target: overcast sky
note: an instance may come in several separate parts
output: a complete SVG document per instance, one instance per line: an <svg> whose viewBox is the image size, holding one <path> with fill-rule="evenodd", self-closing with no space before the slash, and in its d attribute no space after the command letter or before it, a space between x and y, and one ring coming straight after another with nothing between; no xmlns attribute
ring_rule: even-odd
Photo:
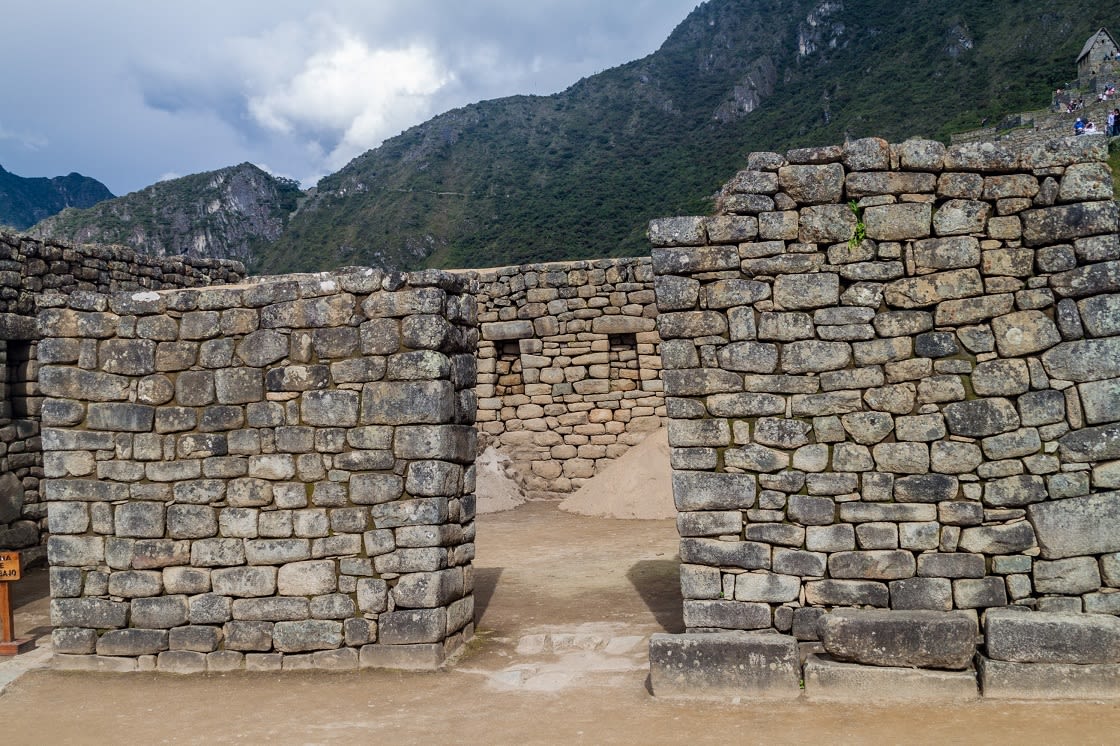
<svg viewBox="0 0 1120 746"><path fill-rule="evenodd" d="M0 166L21 176L56 176L75 171L102 181L116 195L134 191L159 180L251 161L276 174L297 179L308 186L383 140L448 109L481 100L522 93L557 93L583 77L652 53L700 0L319 0L193 0L179 3L155 0L0 0L0 50Z"/></svg>

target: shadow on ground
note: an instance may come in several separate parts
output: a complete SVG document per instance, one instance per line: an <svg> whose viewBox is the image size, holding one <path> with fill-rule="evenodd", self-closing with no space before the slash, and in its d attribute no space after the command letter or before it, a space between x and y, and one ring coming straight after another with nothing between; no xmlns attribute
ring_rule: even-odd
<svg viewBox="0 0 1120 746"><path fill-rule="evenodd" d="M504 568L490 567L481 568L476 566L473 571L474 581L474 593L475 625L479 625L490 603Z"/></svg>
<svg viewBox="0 0 1120 746"><path fill-rule="evenodd" d="M679 570L680 564L679 558L672 559L642 560L632 565L627 573L627 577L665 632L674 633L684 632L683 611L683 600L680 590Z"/></svg>

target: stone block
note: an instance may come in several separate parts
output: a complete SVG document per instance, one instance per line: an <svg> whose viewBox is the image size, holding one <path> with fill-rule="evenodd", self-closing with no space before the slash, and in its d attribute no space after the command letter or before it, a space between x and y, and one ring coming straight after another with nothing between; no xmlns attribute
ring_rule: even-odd
<svg viewBox="0 0 1120 746"><path fill-rule="evenodd" d="M439 670L446 660L445 647L440 643L426 643L424 644L402 644L398 645L376 644L363 645L359 654L358 667L362 669L388 669L412 671L432 671Z"/></svg>
<svg viewBox="0 0 1120 746"><path fill-rule="evenodd" d="M379 628L379 643L386 645L406 645L442 642L446 635L447 613L445 608L432 608L428 609L413 609L384 613L378 618Z"/></svg>
<svg viewBox="0 0 1120 746"><path fill-rule="evenodd" d="M840 609L824 615L819 622L819 633L825 649L834 659L868 665L963 670L968 667L975 651L976 626L974 618L968 614L950 612Z"/></svg>
<svg viewBox="0 0 1120 746"><path fill-rule="evenodd" d="M283 621L275 623L272 633L273 643L277 651L287 653L334 649L342 645L342 623L334 620L303 620L301 621Z"/></svg>
<svg viewBox="0 0 1120 746"><path fill-rule="evenodd" d="M889 580L914 576L916 567L914 557L911 552L904 550L868 550L864 551L837 552L829 556L828 567L830 576L837 579Z"/></svg>
<svg viewBox="0 0 1120 746"><path fill-rule="evenodd" d="M889 585L890 597L890 608L897 610L916 610L949 611L953 606L951 581L947 578L939 577L932 578L924 577L916 577L891 581Z"/></svg>
<svg viewBox="0 0 1120 746"><path fill-rule="evenodd" d="M1028 518L1036 533L1043 558L1054 559L1120 551L1120 492L1114 491L1033 504L1027 507Z"/></svg>
<svg viewBox="0 0 1120 746"><path fill-rule="evenodd" d="M783 635L732 632L676 635L657 633L650 638L650 682L655 696L666 697L777 699L796 699L800 693L800 662L795 638Z"/></svg>
<svg viewBox="0 0 1120 746"><path fill-rule="evenodd" d="M993 609L985 614L985 625L987 656L994 660L1027 663L1075 664L1079 665L1120 663L1120 620L1113 615L1034 612L1030 613Z"/></svg>
<svg viewBox="0 0 1120 746"><path fill-rule="evenodd" d="M98 638L96 648L98 655L111 656L126 656L135 657L143 655L153 655L168 649L168 632L164 629L140 629L131 628L110 630L105 632Z"/></svg>
<svg viewBox="0 0 1120 746"><path fill-rule="evenodd" d="M826 656L814 653L805 660L804 677L806 698L813 701L840 701L857 702L864 706L870 702L909 702L918 703L973 700L978 697L976 673L971 671L953 671L862 665L833 660Z"/></svg>
<svg viewBox="0 0 1120 746"><path fill-rule="evenodd" d="M1002 700L1086 700L1112 700L1120 698L1120 665L1113 664L1024 663L995 660L978 655L978 675L985 699Z"/></svg>
<svg viewBox="0 0 1120 746"><path fill-rule="evenodd" d="M964 609L985 608L1008 605L1006 584L1002 577L986 577L982 578L957 579L952 581L953 585L954 603L957 608Z"/></svg>

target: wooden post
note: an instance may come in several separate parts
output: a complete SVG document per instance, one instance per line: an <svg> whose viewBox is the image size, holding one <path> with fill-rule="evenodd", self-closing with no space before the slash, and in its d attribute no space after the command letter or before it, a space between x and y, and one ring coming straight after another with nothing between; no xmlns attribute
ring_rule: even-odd
<svg viewBox="0 0 1120 746"><path fill-rule="evenodd" d="M5 551L0 553L0 656L10 656L17 655L34 647L34 639L29 637L15 639L14 613L11 605L9 583L20 579L21 575L20 556L18 552L11 552Z"/></svg>

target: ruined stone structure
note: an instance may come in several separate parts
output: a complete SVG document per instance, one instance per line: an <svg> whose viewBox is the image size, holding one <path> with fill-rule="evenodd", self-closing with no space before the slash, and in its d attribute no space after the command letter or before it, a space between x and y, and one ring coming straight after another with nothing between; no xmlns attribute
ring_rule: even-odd
<svg viewBox="0 0 1120 746"><path fill-rule="evenodd" d="M1084 137L1012 150L989 144L946 146L925 140L892 145L873 139L786 153L755 153L722 193L720 215L655 221L651 229L681 553L685 624L690 632L769 629L787 636L782 669L796 640L822 640L833 658L877 666L964 669L971 663L978 613L998 606L1057 613L1057 623L1032 614L1034 637L1070 636L1062 612L1120 614L1120 238L1104 137ZM1109 643L1082 657L1005 657L984 669L1023 682L1036 675L1008 665L1110 663L1105 680L1120 673L1116 617L1085 618ZM663 642L655 652L662 673L687 669L692 635ZM846 677L817 659L805 682L819 691ZM988 657L1001 658L1000 634L1014 634L987 615ZM938 651L938 661L923 663L907 648L907 634ZM846 607L893 610L851 620L828 610ZM975 674L965 673L948 689L976 694ZM930 640L963 641L963 649L950 655ZM936 627L953 611L956 633ZM1084 669L1063 675L1078 683L1090 675Z"/></svg>
<svg viewBox="0 0 1120 746"><path fill-rule="evenodd" d="M61 664L80 668L182 671L379 666L433 668L472 634L475 435L512 453L523 485L534 490L571 490L668 416L687 634L651 641L651 678L659 695L696 686L723 693L774 693L822 697L872 684L921 696L976 696L978 676L986 696L1044 695L1036 682L1060 675L1076 696L1120 696L1120 240L1104 137L1088 136L1026 146L861 140L841 146L755 154L721 194L718 215L653 221L651 258L523 266L473 273L344 271L174 291L167 286L240 280L239 267L146 261L42 245L76 267L92 255L96 270L69 271L88 286L49 286L66 268L20 261L43 285L14 274L8 338L31 340L8 375L27 422L6 426L9 460L32 470L15 480L50 501L52 607ZM799 661L798 642L819 642L828 655ZM20 448L33 453L41 415L43 455L13 461ZM25 519L43 514L26 496ZM31 328L32 300L43 310Z"/></svg>
<svg viewBox="0 0 1120 746"><path fill-rule="evenodd" d="M501 268L475 274L481 336L479 345L478 426L485 443L493 443L510 456L515 477L528 491L569 492L600 470L604 461L616 458L660 426L665 413L660 376L661 364L651 263L646 258L591 261Z"/></svg>
<svg viewBox="0 0 1120 746"><path fill-rule="evenodd" d="M5 368L0 399L0 549L23 549L25 562L42 558L41 534L46 528L46 507L40 496L39 481L43 473L39 441L39 412L42 401L37 388L37 342L39 335L35 319L39 298L134 289L154 290L236 282L244 276L244 268L236 262L179 257L169 258L147 257L119 247L69 246L0 232L0 359Z"/></svg>
<svg viewBox="0 0 1120 746"><path fill-rule="evenodd" d="M58 664L76 668L190 671L281 668L436 667L473 629L472 575L476 312L464 278L439 272L389 276L371 270L332 277L282 278L210 289L71 296L67 305L44 309L39 354L46 495L49 503L53 638Z"/></svg>

